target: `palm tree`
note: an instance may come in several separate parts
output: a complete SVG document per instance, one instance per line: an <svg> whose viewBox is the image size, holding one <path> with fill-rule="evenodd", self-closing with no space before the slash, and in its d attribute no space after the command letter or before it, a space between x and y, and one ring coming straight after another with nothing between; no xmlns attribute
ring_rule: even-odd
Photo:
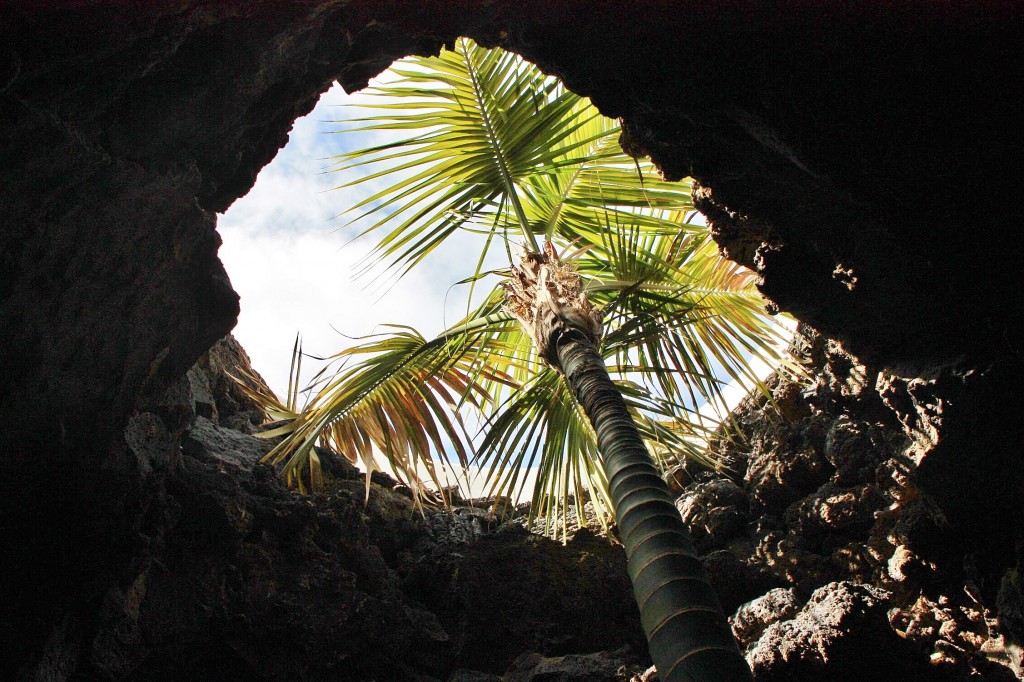
<svg viewBox="0 0 1024 682"><path fill-rule="evenodd" d="M516 495L523 488L522 471L539 461L540 474L531 509L553 531L574 499L579 512L586 489L602 519L615 515L653 657L663 679L740 680L750 676L670 495L648 451L701 457L701 436L720 426L695 410L699 400L722 403L720 375L757 381L747 357L772 355L776 332L764 314L750 274L720 257L704 226L694 224L688 184L662 182L647 163L626 157L616 143L618 128L584 101L512 54L483 50L461 39L451 51L392 70L401 79L376 91L389 98L354 129L407 131L407 138L339 156L336 170L365 172L345 187L389 177L393 183L351 209L371 222L364 232L386 230L372 257L402 274L425 259L453 234L480 234L482 250L464 283L473 288L495 273L506 278L458 323L431 340L404 326L338 354L342 369L315 377L308 406L298 411L293 398L270 406L285 423L267 434L288 436L267 456L301 487L305 469L313 486L321 475L314 445L320 441L374 469L377 451L418 492L421 468L440 487L435 461L453 454L464 467L472 460L490 469L491 493ZM479 444L462 419L471 406L484 422ZM503 251L508 269L486 270L495 252ZM524 242L522 260L513 266L512 242ZM562 260L554 243L573 253Z"/></svg>
<svg viewBox="0 0 1024 682"><path fill-rule="evenodd" d="M572 388L573 394L595 429L623 545L627 555L629 573L653 660L663 680L750 680L749 671L735 644L727 621L665 483L651 459L623 398L608 374L597 346L601 333L601 322L582 288L578 274L564 266L549 244L543 254L527 253L507 286L512 310L533 339L539 355L559 370Z"/></svg>

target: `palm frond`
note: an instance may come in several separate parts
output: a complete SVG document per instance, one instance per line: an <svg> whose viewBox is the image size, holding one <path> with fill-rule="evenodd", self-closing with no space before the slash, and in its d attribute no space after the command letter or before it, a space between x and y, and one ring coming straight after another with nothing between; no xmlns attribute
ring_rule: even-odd
<svg viewBox="0 0 1024 682"><path fill-rule="evenodd" d="M763 300L755 290L753 274L721 257L707 229L684 231L670 237L645 231L642 226L621 224L605 233L601 248L588 252L578 265L582 274L591 280L590 297L603 308L608 329L605 344L613 349L617 363L650 378L664 397L694 406L706 401L722 404L721 387L732 380L756 387L762 379L752 365L754 359L777 361L779 354L780 329L763 309Z"/></svg>
<svg viewBox="0 0 1024 682"><path fill-rule="evenodd" d="M537 468L537 481L531 497L530 522L540 519L547 534L567 536L566 516L572 508L584 526L583 503L590 499L599 523L606 526L613 516L595 434L588 419L573 397L564 377L554 369L538 367L537 372L502 403L494 405L474 461L485 473L485 483L489 496L519 499L525 491L530 470ZM704 443L715 432L693 420L679 418L687 409L657 396L642 385L622 376L615 381L646 443L667 462L691 458L714 470L722 465L707 453Z"/></svg>
<svg viewBox="0 0 1024 682"><path fill-rule="evenodd" d="M600 243L602 233L608 223L624 222L643 227L648 233L679 234L679 223L667 216L666 211L690 205L689 183L671 183L661 180L649 162L639 163L625 155L618 146L619 126L607 118L588 119L587 125L575 134L583 133L586 157L570 159L535 174L522 186L523 204L535 231L543 230L546 238L567 242ZM579 107L591 108L589 103L580 100Z"/></svg>
<svg viewBox="0 0 1024 682"><path fill-rule="evenodd" d="M538 468L537 482L532 493L530 521L541 517L549 534L561 529L565 534L564 518L571 505L575 505L579 517L583 519L583 502L588 494L604 521L610 516L607 488L596 447L596 440L589 422L573 398L560 374L549 368L544 368L496 409L474 461L486 472L486 483L489 496L517 499L523 494L529 470Z"/></svg>
<svg viewBox="0 0 1024 682"><path fill-rule="evenodd" d="M595 110L578 107L578 97L513 54L480 48L467 39L460 39L453 51L443 52L439 57L415 60L414 67L394 69L400 80L373 88L369 93L389 100L372 106L377 115L354 119L350 133L389 130L409 131L409 136L400 141L347 153L336 157L334 171L375 169L339 186L350 187L386 177L394 183L348 209L359 217L379 216L364 233L387 227L388 231L375 247L374 256L402 269L413 267L465 224L497 221L536 246L536 241L522 206L517 187L538 171L576 162L571 153L586 146L587 140L572 134L598 115Z"/></svg>
<svg viewBox="0 0 1024 682"><path fill-rule="evenodd" d="M282 466L283 475L302 490L304 486L302 471L308 466L311 481L319 475L314 446L321 442L352 461L362 463L367 472L367 491L369 487L369 474L377 468L377 455L384 456L400 480L420 495L424 487L421 470L439 490L444 487L434 462L440 460L451 464L451 456L463 467L467 465L472 446L459 406L466 404L478 407L493 399L485 385L514 385L514 380L501 368L508 365L506 348L493 338L496 329L511 325L506 317L494 316L462 325L437 338L428 341L409 327L393 326L391 332L366 338L363 343L338 353L333 359L343 366L337 372L322 371L310 384L315 393L304 410L286 424L261 434L265 437L288 436L265 457L265 461Z"/></svg>

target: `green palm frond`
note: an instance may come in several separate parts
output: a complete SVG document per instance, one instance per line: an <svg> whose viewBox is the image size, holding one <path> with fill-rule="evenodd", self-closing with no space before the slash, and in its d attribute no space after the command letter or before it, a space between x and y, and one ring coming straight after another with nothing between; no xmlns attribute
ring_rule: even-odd
<svg viewBox="0 0 1024 682"><path fill-rule="evenodd" d="M489 497L519 499L525 490L527 472L535 466L538 470L537 482L532 494L529 521L541 519L548 535L567 534L566 514L573 507L584 526L583 502L589 498L600 523L605 524L613 517L607 487L594 431L561 374L553 369L539 366L532 378L510 395L506 401L494 407L474 462L487 472L485 481ZM711 469L720 465L709 458L703 445L712 432L693 420L679 420L686 408L660 398L642 385L623 377L615 381L647 445L668 460L695 458Z"/></svg>
<svg viewBox="0 0 1024 682"><path fill-rule="evenodd" d="M607 508L607 493L600 469L595 437L585 415L581 413L557 371L546 368L537 373L529 382L500 405L489 422L475 461L488 472L486 482L490 496L518 499L525 489L527 472L535 466L540 470L532 495L530 521L540 516L553 533L556 520L568 509L570 496L576 500L582 517L583 490L588 489L597 505ZM586 489L582 483L585 478L590 484Z"/></svg>
<svg viewBox="0 0 1024 682"><path fill-rule="evenodd" d="M663 396L695 405L705 401L720 402L722 384L735 379L755 386L760 380L750 363L753 358L777 359L781 334L763 308L763 300L754 288L754 274L721 257L706 227L698 231L691 227L670 236L647 232L640 226L618 224L606 230L602 247L590 250L577 264L582 275L590 280L590 298L603 309L608 330L605 344L614 348L617 365L649 376Z"/></svg>
<svg viewBox="0 0 1024 682"><path fill-rule="evenodd" d="M509 366L509 351L493 337L511 324L507 316L492 314L462 325L437 338L428 341L409 327L393 326L390 333L371 336L364 343L340 352L333 358L343 366L335 374L323 370L310 385L316 392L305 409L285 424L259 434L264 437L288 436L265 457L265 461L281 465L284 476L302 490L304 486L302 471L308 466L310 482L320 478L320 469L314 446L321 442L354 462L361 462L367 471L367 492L369 488L369 474L377 468L377 454L384 455L399 479L419 494L424 486L419 471L423 470L438 490L444 487L433 462L453 455L462 466L467 465L472 446L458 406L467 403L476 407L494 399L485 386L514 385L514 380L501 368Z"/></svg>
<svg viewBox="0 0 1024 682"><path fill-rule="evenodd" d="M578 97L513 54L482 49L462 38L453 51L443 52L439 57L417 60L415 68L394 68L398 81L372 89L369 94L401 100L372 105L378 115L355 119L351 132L408 131L410 136L400 141L336 156L336 171L367 170L371 171L341 186L348 187L383 178L393 178L395 183L350 208L360 217L381 216L366 231L388 228L373 254L406 269L416 264L461 227L499 225L503 230L514 224L515 233L537 248L536 238L526 219L517 188L540 170L578 162L572 153L585 147L588 139L572 134L599 116L595 110L578 107Z"/></svg>
<svg viewBox="0 0 1024 682"><path fill-rule="evenodd" d="M673 235L679 233L679 224L666 212L690 205L689 184L671 183L661 180L650 162L639 162L625 155L618 145L619 126L608 118L587 118L587 124L575 132L587 153L585 158L579 160L579 150L574 148L573 157L533 175L522 185L523 205L534 232L542 232L548 240L557 238L562 242L600 243L604 227L609 222L624 222L643 227L646 232ZM578 106L591 108L588 102L581 100Z"/></svg>
<svg viewBox="0 0 1024 682"><path fill-rule="evenodd" d="M303 352L300 337L297 333L293 348L286 396L284 402L267 386L263 380L252 372L250 368L241 367L237 368L238 375L227 372L228 377L235 382L244 395L258 403L271 421L291 421L299 416L298 400Z"/></svg>

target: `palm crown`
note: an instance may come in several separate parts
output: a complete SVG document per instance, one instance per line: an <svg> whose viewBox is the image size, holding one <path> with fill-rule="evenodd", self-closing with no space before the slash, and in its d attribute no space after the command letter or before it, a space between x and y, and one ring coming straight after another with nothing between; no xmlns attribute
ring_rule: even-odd
<svg viewBox="0 0 1024 682"><path fill-rule="evenodd" d="M511 265L516 244L533 253L548 241L565 252L590 300L603 314L602 356L651 450L665 457L703 457L703 436L719 428L718 421L694 409L703 402L722 404L721 385L736 378L756 382L749 357L775 358L776 328L765 314L751 273L721 257L705 226L694 224L688 184L661 181L650 165L624 155L617 142L618 127L587 102L515 55L461 41L436 58L407 60L392 70L398 79L371 91L381 101L345 132L400 131L402 140L342 154L333 169L355 177L340 187L390 179L390 185L349 209L382 236L370 258L401 274L418 265L450 237L465 230L479 234L481 249L462 282L479 289L490 274L511 275L511 270L486 270L498 255ZM494 286L462 320L431 340L410 328L396 326L336 355L343 369L315 377L305 409L269 400L282 424L266 434L288 436L268 455L297 486L316 485L321 475L314 444L322 442L372 471L380 454L417 493L423 492L423 472L440 489L437 461L485 467L492 495L517 496L525 485L524 468L540 467L530 509L553 529L571 502L589 493L602 520L610 516L607 482L599 462L595 434L560 374L535 357L530 340L508 308L500 286ZM477 433L465 415L472 413L483 428Z"/></svg>

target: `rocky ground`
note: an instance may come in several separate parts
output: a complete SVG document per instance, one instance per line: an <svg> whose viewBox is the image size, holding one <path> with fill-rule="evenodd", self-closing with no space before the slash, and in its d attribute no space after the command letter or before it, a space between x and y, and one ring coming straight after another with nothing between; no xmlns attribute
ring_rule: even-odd
<svg viewBox="0 0 1024 682"><path fill-rule="evenodd" d="M520 525L473 507L421 512L386 476L375 475L367 503L363 476L351 465L327 454L327 494L308 497L285 489L272 467L259 463L270 444L251 435L262 416L223 372L248 360L231 338L219 343L168 394L131 419L125 438L148 483L146 510L137 518L135 556L115 585L106 591L96 617L69 614L49 633L44 650L21 663L18 679L225 680L405 680L488 679L508 671L509 679L535 679L556 670L644 669L643 640L620 548L593 534L579 533L566 546L527 531ZM16 651L16 633L4 645Z"/></svg>
<svg viewBox="0 0 1024 682"><path fill-rule="evenodd" d="M1020 592L1014 571L1007 572L994 591L969 540L959 534L934 500L918 487L918 462L934 453L936 446L894 406L898 379L854 359L839 345L802 326L794 344L811 376L803 380L771 379L773 400L751 396L736 412L741 437L714 445L738 473L731 477L679 467L671 477L680 493L677 503L701 551L727 611L734 610L733 629L758 680L902 680L1021 679L1021 648L1007 643L1006 635L1020 636L1013 618L995 619L996 604L1004 614L1017 612ZM922 401L916 408L939 419L944 407Z"/></svg>
<svg viewBox="0 0 1024 682"><path fill-rule="evenodd" d="M106 592L97 616L82 620L71 613L49 634L44 652L22 664L19 679L242 680L446 680L454 682L569 680L653 680L620 545L589 530L577 530L564 545L531 532L515 509L501 516L475 504L420 512L389 478L376 474L367 503L362 475L345 461L328 456L327 494L307 497L284 488L272 468L259 462L270 444L251 435L262 416L224 374L247 359L230 337L216 345L167 396L133 418L126 432L127 445L147 470L150 498L137 526L138 551L117 585ZM976 581L982 578L950 539L948 519L914 484L916 444L878 392L879 374L849 357L839 346L804 329L799 342L812 379L772 379L773 400L749 398L735 414L741 434L713 445L735 468L732 477L683 465L668 474L679 495L677 503L692 532L757 680L1023 680L1020 649L1005 643L1006 629ZM1010 578L997 591L1003 613L1020 613L1020 586Z"/></svg>

